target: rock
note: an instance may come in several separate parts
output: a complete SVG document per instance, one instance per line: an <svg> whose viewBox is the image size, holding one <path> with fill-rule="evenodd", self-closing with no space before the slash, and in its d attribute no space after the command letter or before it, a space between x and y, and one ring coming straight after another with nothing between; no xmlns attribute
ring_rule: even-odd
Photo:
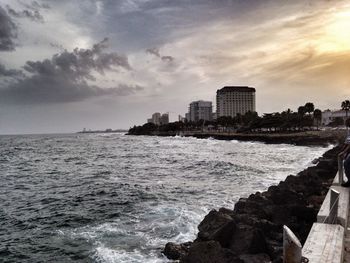
<svg viewBox="0 0 350 263"><path fill-rule="evenodd" d="M213 240L219 242L222 247L227 248L230 246L230 242L235 233L235 232L237 228L236 224L234 221L230 221L215 232L210 238L210 240Z"/></svg>
<svg viewBox="0 0 350 263"><path fill-rule="evenodd" d="M179 245L171 242L167 243L163 251L161 252L169 259L174 260L178 260L182 258L187 254L192 243L193 242L187 242Z"/></svg>
<svg viewBox="0 0 350 263"><path fill-rule="evenodd" d="M252 255L248 254L244 254L239 256L239 258L245 263L270 263L271 261L270 257L266 254L256 254Z"/></svg>
<svg viewBox="0 0 350 263"><path fill-rule="evenodd" d="M198 239L203 240L208 240L213 239L213 237L218 230L228 223L232 221L232 217L226 213L225 214L226 210L216 211L217 210L213 210L209 212L209 213L199 225L198 227L199 231L198 235Z"/></svg>
<svg viewBox="0 0 350 263"><path fill-rule="evenodd" d="M247 225L240 225L236 230L232 239L230 243L230 249L235 253L239 255L242 254L249 254L266 253L269 249L265 237L263 233L260 229Z"/></svg>
<svg viewBox="0 0 350 263"><path fill-rule="evenodd" d="M198 242L193 244L190 249L188 255L180 262L185 263L245 263L236 256L233 252L226 248L222 248L218 242L214 241L206 241L204 242Z"/></svg>
<svg viewBox="0 0 350 263"><path fill-rule="evenodd" d="M246 198L241 198L235 205L234 210L222 208L217 211L213 210L205 217L198 227L199 231L198 236L194 243L177 245L169 242L163 252L169 259L179 260L184 263L219 263L234 262L245 263L264 262L283 263L283 225L287 225L296 235L302 243L305 241L313 223L316 219L317 213L321 205L337 171L337 154L340 147L335 147L323 155L316 166L310 167L299 173L295 176L291 175L277 185L269 187L267 191L262 193L258 192Z"/></svg>

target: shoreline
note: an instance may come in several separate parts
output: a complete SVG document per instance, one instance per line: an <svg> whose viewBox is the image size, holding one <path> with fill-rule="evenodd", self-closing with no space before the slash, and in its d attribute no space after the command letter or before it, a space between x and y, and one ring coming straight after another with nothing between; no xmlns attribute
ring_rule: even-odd
<svg viewBox="0 0 350 263"><path fill-rule="evenodd" d="M290 227L303 244L304 243L313 224L316 220L317 214L337 171L337 155L340 146L338 145L327 151L320 157L316 166L311 166L300 172L296 176L290 175L277 185L271 186L265 192L252 194L247 198L240 198L232 210L225 208L210 211L198 226L198 234L195 240L181 244L167 243L162 253L172 260L178 260L182 263L234 262L240 263L267 262L279 263L283 261L282 257L283 249L282 245L283 231L283 225Z"/></svg>
<svg viewBox="0 0 350 263"><path fill-rule="evenodd" d="M326 146L330 144L338 144L343 138L345 134L345 131L309 131L305 132L285 133L238 133L216 132L209 132L189 131L178 133L180 132L159 132L158 131L145 134L136 134L128 133L125 135L146 136L150 136L173 137L177 136L188 137L193 137L201 139L211 138L219 140L228 140L249 141L262 142L268 144L290 144L298 146Z"/></svg>

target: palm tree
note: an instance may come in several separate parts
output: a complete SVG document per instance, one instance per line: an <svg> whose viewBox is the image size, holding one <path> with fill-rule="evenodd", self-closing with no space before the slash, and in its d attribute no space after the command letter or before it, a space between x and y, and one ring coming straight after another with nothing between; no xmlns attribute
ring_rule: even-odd
<svg viewBox="0 0 350 263"><path fill-rule="evenodd" d="M307 103L306 103L304 107L306 112L309 114L311 114L314 110L315 108L313 103L309 102Z"/></svg>
<svg viewBox="0 0 350 263"><path fill-rule="evenodd" d="M346 118L345 123L347 123L348 117L348 112L350 109L350 101L348 100L346 100L342 102L341 105L342 110L345 110L346 114ZM346 124L347 130L348 132L348 127Z"/></svg>
<svg viewBox="0 0 350 263"><path fill-rule="evenodd" d="M300 106L298 109L298 114L302 116L304 116L306 112L306 110L304 106Z"/></svg>

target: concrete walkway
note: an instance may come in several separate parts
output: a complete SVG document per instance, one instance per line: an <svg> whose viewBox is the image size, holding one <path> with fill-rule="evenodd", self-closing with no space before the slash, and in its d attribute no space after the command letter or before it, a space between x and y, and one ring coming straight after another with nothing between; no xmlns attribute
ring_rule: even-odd
<svg viewBox="0 0 350 263"><path fill-rule="evenodd" d="M347 226L345 230L344 248L344 263L350 263L350 226ZM349 212L348 222L350 222L350 214Z"/></svg>

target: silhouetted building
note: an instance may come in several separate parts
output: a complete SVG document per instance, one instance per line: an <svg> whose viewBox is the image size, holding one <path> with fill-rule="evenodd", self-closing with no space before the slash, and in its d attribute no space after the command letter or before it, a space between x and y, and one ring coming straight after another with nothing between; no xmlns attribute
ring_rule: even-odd
<svg viewBox="0 0 350 263"><path fill-rule="evenodd" d="M201 120L211 121L212 119L212 102L208 101L198 100L200 101L195 101L191 103L190 103L189 107L188 120L194 122Z"/></svg>
<svg viewBox="0 0 350 263"><path fill-rule="evenodd" d="M238 114L244 115L245 113L249 111L253 112L256 111L256 106L255 97L256 89L251 87L245 86L226 86L221 89L217 90L216 101L217 112L217 117L225 116L229 116L234 117Z"/></svg>

